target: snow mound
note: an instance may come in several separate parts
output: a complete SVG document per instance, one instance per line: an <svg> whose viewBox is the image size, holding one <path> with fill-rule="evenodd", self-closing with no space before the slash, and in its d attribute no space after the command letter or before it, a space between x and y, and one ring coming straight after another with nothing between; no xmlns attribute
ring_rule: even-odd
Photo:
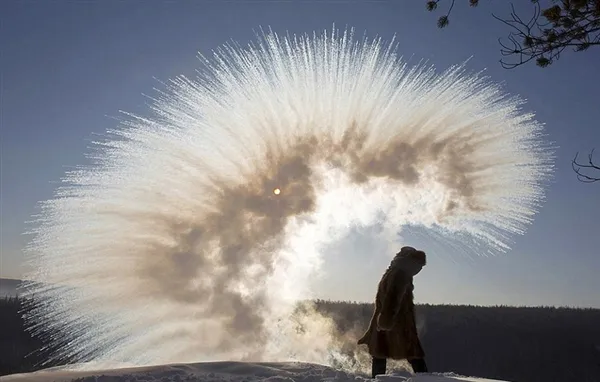
<svg viewBox="0 0 600 382"><path fill-rule="evenodd" d="M300 381L304 382L323 381L361 381L372 380L366 376L361 376L338 371L323 365L304 363L287 363L265 362L257 363L235 362L205 362L203 363L162 365L155 366L120 368L106 368L93 371L74 368L51 368L32 373L18 374L0 377L0 382L122 382L189 382L193 381L244 382L259 381L280 382L291 382ZM454 382L459 381L486 382L501 381L486 379L460 376L452 373L438 374L423 374L415 375L407 372L377 376L377 381L404 382Z"/></svg>

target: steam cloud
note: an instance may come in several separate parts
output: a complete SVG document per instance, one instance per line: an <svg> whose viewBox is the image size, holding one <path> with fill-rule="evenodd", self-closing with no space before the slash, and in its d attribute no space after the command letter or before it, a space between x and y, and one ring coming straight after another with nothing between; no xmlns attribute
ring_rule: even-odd
<svg viewBox="0 0 600 382"><path fill-rule="evenodd" d="M24 292L36 301L26 317L34 333L53 336L61 356L80 361L154 363L212 360L294 360L324 362L335 353L336 340L331 322L309 310L293 315L297 302L311 296L307 282L323 261L324 246L340 240L352 227L379 224L394 232L411 223L442 232L467 234L493 251L506 250L510 235L523 233L543 196L542 182L551 174L551 153L543 142L542 127L528 114L520 112L521 100L505 95L498 86L479 75L466 74L462 65L437 75L432 67L407 67L396 54L395 44L385 45L379 40L356 41L350 32L283 38L269 32L248 48L225 46L208 59L201 57L202 69L194 80L181 77L170 81L155 101L150 117L126 114L121 126L95 145L94 164L68 173L54 199L44 202L27 255L32 268Z"/></svg>

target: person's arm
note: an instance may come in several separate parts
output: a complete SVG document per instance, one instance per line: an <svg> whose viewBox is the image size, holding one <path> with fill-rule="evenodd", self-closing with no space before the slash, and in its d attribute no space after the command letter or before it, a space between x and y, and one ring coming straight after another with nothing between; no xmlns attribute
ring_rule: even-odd
<svg viewBox="0 0 600 382"><path fill-rule="evenodd" d="M401 303L405 295L410 284L402 272L398 271L395 275L389 275L390 279L385 283L386 287L382 297L382 308L377 321L377 330L383 331L387 331L391 330L396 320L396 317L401 305Z"/></svg>

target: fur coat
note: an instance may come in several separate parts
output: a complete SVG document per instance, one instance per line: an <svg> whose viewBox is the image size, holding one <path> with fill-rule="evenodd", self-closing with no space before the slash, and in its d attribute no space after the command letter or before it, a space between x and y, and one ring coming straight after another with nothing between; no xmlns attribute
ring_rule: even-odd
<svg viewBox="0 0 600 382"><path fill-rule="evenodd" d="M371 356L379 358L388 358L398 360L406 359L410 360L425 357L417 332L415 318L413 296L413 276L418 273L425 264L425 253L410 247L403 247L401 251L394 259L382 277L379 283L375 301L375 310L366 333L358 340L358 344L366 344Z"/></svg>

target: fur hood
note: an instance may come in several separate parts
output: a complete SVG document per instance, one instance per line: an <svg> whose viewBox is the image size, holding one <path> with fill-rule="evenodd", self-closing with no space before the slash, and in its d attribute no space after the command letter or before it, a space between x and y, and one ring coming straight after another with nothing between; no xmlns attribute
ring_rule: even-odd
<svg viewBox="0 0 600 382"><path fill-rule="evenodd" d="M391 262L388 270L394 270L398 269L404 271L406 275L414 276L420 272L422 268L426 265L426 255L424 251L418 250L412 247L408 246L403 246L400 251L394 258Z"/></svg>

